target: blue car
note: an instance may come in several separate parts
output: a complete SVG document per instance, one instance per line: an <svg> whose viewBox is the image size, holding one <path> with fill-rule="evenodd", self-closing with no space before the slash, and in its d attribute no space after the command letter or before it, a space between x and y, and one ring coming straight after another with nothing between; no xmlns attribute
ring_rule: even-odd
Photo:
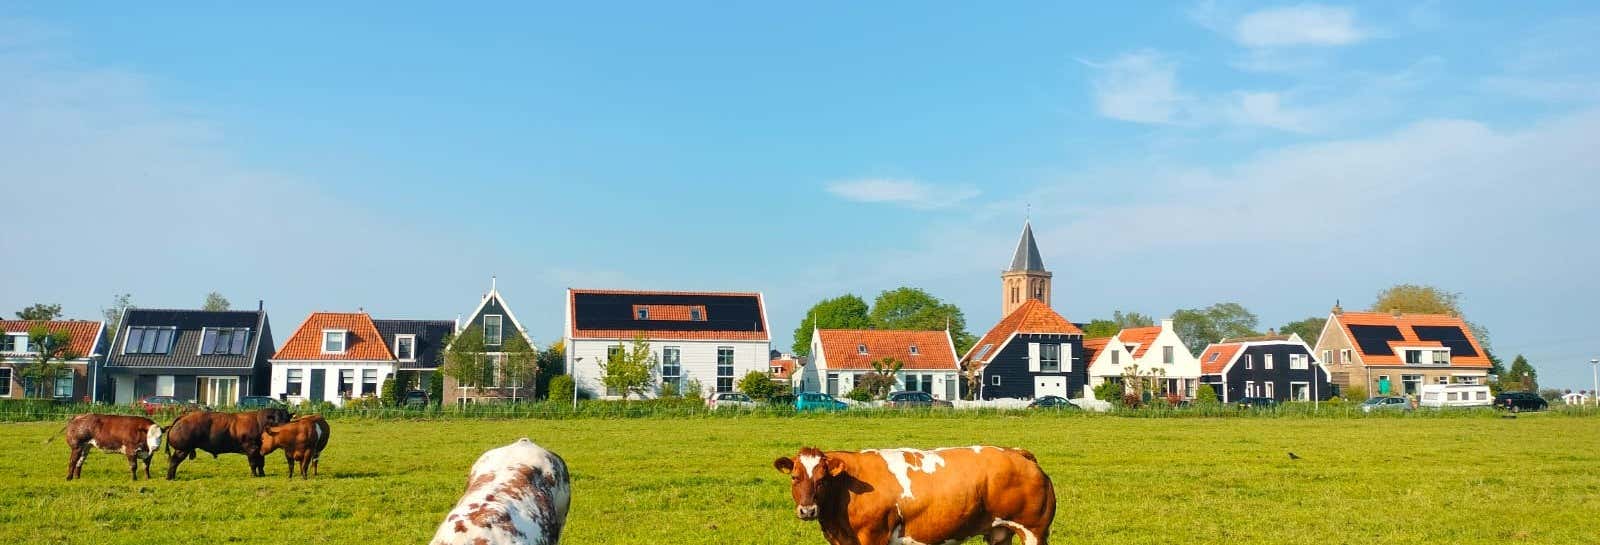
<svg viewBox="0 0 1600 545"><path fill-rule="evenodd" d="M829 394L821 393L801 393L796 396L794 405L797 411L834 411L846 409L848 406L844 403L837 400Z"/></svg>

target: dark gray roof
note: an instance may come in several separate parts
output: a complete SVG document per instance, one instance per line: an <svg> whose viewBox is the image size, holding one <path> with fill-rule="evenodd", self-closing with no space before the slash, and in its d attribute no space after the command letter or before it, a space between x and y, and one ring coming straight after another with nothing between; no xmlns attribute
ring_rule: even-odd
<svg viewBox="0 0 1600 545"><path fill-rule="evenodd" d="M105 365L111 368L251 368L265 361L275 348L272 342L264 311L215 311L168 309L129 309L114 340ZM122 354L128 328L140 326L169 327L175 328L175 334L170 354ZM198 355L203 328L225 328L248 328L252 333L245 355ZM267 338L262 342L263 331Z"/></svg>
<svg viewBox="0 0 1600 545"><path fill-rule="evenodd" d="M1010 267L1008 272L1025 271L1046 271L1032 231L1030 222L1025 222L1023 233L1014 254Z"/></svg>
<svg viewBox="0 0 1600 545"><path fill-rule="evenodd" d="M452 320L386 320L374 319L373 322L387 346L393 351L396 336L406 334L415 335L416 343L416 361L399 362L399 369L433 369L438 367L445 342L454 331L456 323Z"/></svg>

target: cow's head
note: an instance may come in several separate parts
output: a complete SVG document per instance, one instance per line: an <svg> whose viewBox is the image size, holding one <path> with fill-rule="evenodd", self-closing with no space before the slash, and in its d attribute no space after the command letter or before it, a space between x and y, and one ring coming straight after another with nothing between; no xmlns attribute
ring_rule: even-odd
<svg viewBox="0 0 1600 545"><path fill-rule="evenodd" d="M291 413L285 409L281 408L264 408L259 410L259 416L264 426L268 428L285 424L291 420Z"/></svg>
<svg viewBox="0 0 1600 545"><path fill-rule="evenodd" d="M136 455L145 460L148 461L154 453L160 449L163 431L159 425L152 423L146 428L145 439L145 447L136 451Z"/></svg>
<svg viewBox="0 0 1600 545"><path fill-rule="evenodd" d="M803 520L815 520L818 516L818 497L822 490L844 473L845 468L842 460L828 457L817 448L807 447L801 449L795 457L779 457L772 463L775 469L790 476L792 484L791 492L796 505L796 516Z"/></svg>

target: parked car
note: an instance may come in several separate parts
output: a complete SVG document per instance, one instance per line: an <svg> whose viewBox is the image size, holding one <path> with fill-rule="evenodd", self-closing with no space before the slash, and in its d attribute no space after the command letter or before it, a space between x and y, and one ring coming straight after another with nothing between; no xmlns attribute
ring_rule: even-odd
<svg viewBox="0 0 1600 545"><path fill-rule="evenodd" d="M173 396L150 396L141 401L140 406L147 415L153 415L157 413L174 413L186 410L199 408L199 406L193 402L179 399Z"/></svg>
<svg viewBox="0 0 1600 545"><path fill-rule="evenodd" d="M801 411L827 411L844 410L848 408L846 404L825 393L803 393L796 396L795 405L796 410Z"/></svg>
<svg viewBox="0 0 1600 545"><path fill-rule="evenodd" d="M1519 412L1527 410L1536 411L1547 410L1548 402L1534 392L1503 392L1494 398L1493 407L1514 412Z"/></svg>
<svg viewBox="0 0 1600 545"><path fill-rule="evenodd" d="M1252 408L1273 408L1280 404L1276 399L1267 397L1245 397L1240 399L1236 402L1239 408L1243 409Z"/></svg>
<svg viewBox="0 0 1600 545"><path fill-rule="evenodd" d="M285 404L278 400L268 396L242 396L234 406L239 409L251 410L265 408L280 408L285 407Z"/></svg>
<svg viewBox="0 0 1600 545"><path fill-rule="evenodd" d="M1366 413L1381 411L1410 411L1412 408L1408 400L1402 397L1390 396L1380 396L1370 398L1361 404L1361 410Z"/></svg>
<svg viewBox="0 0 1600 545"><path fill-rule="evenodd" d="M747 408L756 406L756 403L747 395L743 393L733 392L724 392L722 393L717 393L707 398L706 403L709 408L714 410L720 408Z"/></svg>
<svg viewBox="0 0 1600 545"><path fill-rule="evenodd" d="M919 408L950 407L954 405L950 402L936 399L929 393L918 391L901 391L889 393L885 407L894 408Z"/></svg>
<svg viewBox="0 0 1600 545"><path fill-rule="evenodd" d="M1079 409L1079 407L1066 398L1052 395L1038 398L1029 404L1027 408L1034 409Z"/></svg>
<svg viewBox="0 0 1600 545"><path fill-rule="evenodd" d="M1488 407L1492 404L1490 388L1485 385L1453 384L1430 384L1422 386L1418 407L1437 408L1455 408Z"/></svg>
<svg viewBox="0 0 1600 545"><path fill-rule="evenodd" d="M429 405L431 401L427 392L422 390L409 390L403 394L400 401L400 406L408 408L423 408Z"/></svg>

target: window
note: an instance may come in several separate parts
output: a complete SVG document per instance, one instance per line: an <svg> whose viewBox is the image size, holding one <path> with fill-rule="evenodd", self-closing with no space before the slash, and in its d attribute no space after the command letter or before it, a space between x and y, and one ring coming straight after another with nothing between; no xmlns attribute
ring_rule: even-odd
<svg viewBox="0 0 1600 545"><path fill-rule="evenodd" d="M920 391L932 395L933 381L933 375L929 374L925 374L921 376L920 387L921 385Z"/></svg>
<svg viewBox="0 0 1600 545"><path fill-rule="evenodd" d="M1163 364L1173 364L1175 360L1174 347L1170 346L1163 346Z"/></svg>
<svg viewBox="0 0 1600 545"><path fill-rule="evenodd" d="M1422 363L1422 355L1423 351L1419 350L1405 350L1404 353L1405 363L1409 365L1417 365Z"/></svg>
<svg viewBox="0 0 1600 545"><path fill-rule="evenodd" d="M1002 385L1002 377L998 375L991 376L991 385L997 387Z"/></svg>
<svg viewBox="0 0 1600 545"><path fill-rule="evenodd" d="M1114 365L1120 365L1120 351L1112 348L1111 353L1111 363Z"/></svg>
<svg viewBox="0 0 1600 545"><path fill-rule="evenodd" d="M915 355L919 354L919 350L916 344L914 343L909 346L909 352L911 355Z"/></svg>
<svg viewBox="0 0 1600 545"><path fill-rule="evenodd" d="M947 376L945 383L945 399L950 400L954 400L958 398L957 388L958 386L957 381L952 377Z"/></svg>
<svg viewBox="0 0 1600 545"><path fill-rule="evenodd" d="M342 369L338 371L339 379L338 393L340 397L348 398L352 395L355 377L355 370L351 369Z"/></svg>
<svg viewBox="0 0 1600 545"><path fill-rule="evenodd" d="M322 352L336 354L345 352L348 332L343 330L323 330L323 337Z"/></svg>
<svg viewBox="0 0 1600 545"><path fill-rule="evenodd" d="M1263 369L1270 370L1274 368L1274 354L1265 354L1263 360Z"/></svg>
<svg viewBox="0 0 1600 545"><path fill-rule="evenodd" d="M1220 352L1212 352L1207 360L1209 362L1215 362L1220 356Z"/></svg>
<svg viewBox="0 0 1600 545"><path fill-rule="evenodd" d="M175 330L171 328L137 327L130 327L123 351L126 354L166 354L170 352Z"/></svg>
<svg viewBox="0 0 1600 545"><path fill-rule="evenodd" d="M662 349L661 372L662 387L667 391L681 393L681 362L680 349L676 347L666 347Z"/></svg>
<svg viewBox="0 0 1600 545"><path fill-rule="evenodd" d="M1328 363L1333 363L1331 356L1331 350L1323 350L1322 353L1322 361Z"/></svg>
<svg viewBox="0 0 1600 545"><path fill-rule="evenodd" d="M905 377L905 390L912 391L916 391L920 390L919 383L919 376L914 374L907 374Z"/></svg>
<svg viewBox="0 0 1600 545"><path fill-rule="evenodd" d="M1437 384L1448 384L1448 377L1440 376L1441 377L1436 377L1435 382Z"/></svg>
<svg viewBox="0 0 1600 545"><path fill-rule="evenodd" d="M286 384L287 382L286 393L290 396L303 396L303 376L304 370L300 369L287 369L286 374Z"/></svg>
<svg viewBox="0 0 1600 545"><path fill-rule="evenodd" d="M1457 378L1461 384L1475 385L1478 384L1478 377L1474 376L1461 376Z"/></svg>
<svg viewBox="0 0 1600 545"><path fill-rule="evenodd" d="M1290 383L1291 389L1290 395L1291 399L1299 401L1308 401L1310 398L1310 392L1309 383L1297 382Z"/></svg>
<svg viewBox="0 0 1600 545"><path fill-rule="evenodd" d="M703 311L698 307L694 307L690 309L690 321L703 321Z"/></svg>
<svg viewBox="0 0 1600 545"><path fill-rule="evenodd" d="M1414 395L1418 393L1423 380L1423 375L1402 375L1403 391L1405 394Z"/></svg>
<svg viewBox="0 0 1600 545"><path fill-rule="evenodd" d="M731 347L719 347L717 350L717 392L732 392L734 384L734 349Z"/></svg>
<svg viewBox="0 0 1600 545"><path fill-rule="evenodd" d="M1341 349L1341 362L1347 364L1352 361L1352 353L1350 349Z"/></svg>
<svg viewBox="0 0 1600 545"><path fill-rule="evenodd" d="M395 354L398 360L403 361L415 361L415 335L400 335L396 337L395 348Z"/></svg>
<svg viewBox="0 0 1600 545"><path fill-rule="evenodd" d="M1060 372L1060 344L1044 343L1039 345L1039 370L1042 372Z"/></svg>
<svg viewBox="0 0 1600 545"><path fill-rule="evenodd" d="M1248 369L1253 369L1253 362L1252 355L1248 354L1244 356L1245 369L1250 370Z"/></svg>
<svg viewBox="0 0 1600 545"><path fill-rule="evenodd" d="M204 403L211 406L225 406L234 404L237 400L239 377L199 377L198 381L199 399Z"/></svg>
<svg viewBox="0 0 1600 545"><path fill-rule="evenodd" d="M863 355L868 354L868 350L866 344L858 344L858 354Z"/></svg>
<svg viewBox="0 0 1600 545"><path fill-rule="evenodd" d="M649 317L649 309L646 307L641 307L636 310L636 319L641 320L647 320Z"/></svg>
<svg viewBox="0 0 1600 545"><path fill-rule="evenodd" d="M487 345L498 345L502 344L502 315L485 315L483 320L484 336L484 343Z"/></svg>
<svg viewBox="0 0 1600 545"><path fill-rule="evenodd" d="M828 373L826 377L826 392L830 395L838 395L838 385L839 377L838 373Z"/></svg>
<svg viewBox="0 0 1600 545"><path fill-rule="evenodd" d="M1298 370L1304 370L1309 368L1308 356L1304 354L1290 354L1290 361L1291 369Z"/></svg>
<svg viewBox="0 0 1600 545"><path fill-rule="evenodd" d="M1264 397L1273 398L1275 397L1275 393L1274 389L1275 383L1270 381L1268 381L1263 383L1264 389Z"/></svg>
<svg viewBox="0 0 1600 545"><path fill-rule="evenodd" d="M245 348L249 333L248 329L236 328L203 328L202 339L199 355L241 355L245 353Z"/></svg>
<svg viewBox="0 0 1600 545"><path fill-rule="evenodd" d="M364 369L361 371L362 377L362 387L361 391L363 395L378 395L378 369Z"/></svg>
<svg viewBox="0 0 1600 545"><path fill-rule="evenodd" d="M1447 350L1435 350L1433 353L1432 363L1438 365L1450 365L1450 352Z"/></svg>
<svg viewBox="0 0 1600 545"><path fill-rule="evenodd" d="M19 344L18 340L18 336L6 334L0 334L0 352L16 352Z"/></svg>
<svg viewBox="0 0 1600 545"><path fill-rule="evenodd" d="M488 355L485 360L478 386L481 387L498 387L500 382L501 355Z"/></svg>
<svg viewBox="0 0 1600 545"><path fill-rule="evenodd" d="M1257 397L1257 394L1255 384L1253 381L1246 381L1244 384L1245 392L1244 397Z"/></svg>
<svg viewBox="0 0 1600 545"><path fill-rule="evenodd" d="M1020 291L1018 287L1014 285L1011 290L1011 299L1013 303L1020 302Z"/></svg>
<svg viewBox="0 0 1600 545"><path fill-rule="evenodd" d="M72 397L75 374L70 370L64 370L57 375L54 384L54 397L59 398L68 398Z"/></svg>
<svg viewBox="0 0 1600 545"><path fill-rule="evenodd" d="M0 397L10 397L12 394L12 369L8 368L0 368Z"/></svg>

